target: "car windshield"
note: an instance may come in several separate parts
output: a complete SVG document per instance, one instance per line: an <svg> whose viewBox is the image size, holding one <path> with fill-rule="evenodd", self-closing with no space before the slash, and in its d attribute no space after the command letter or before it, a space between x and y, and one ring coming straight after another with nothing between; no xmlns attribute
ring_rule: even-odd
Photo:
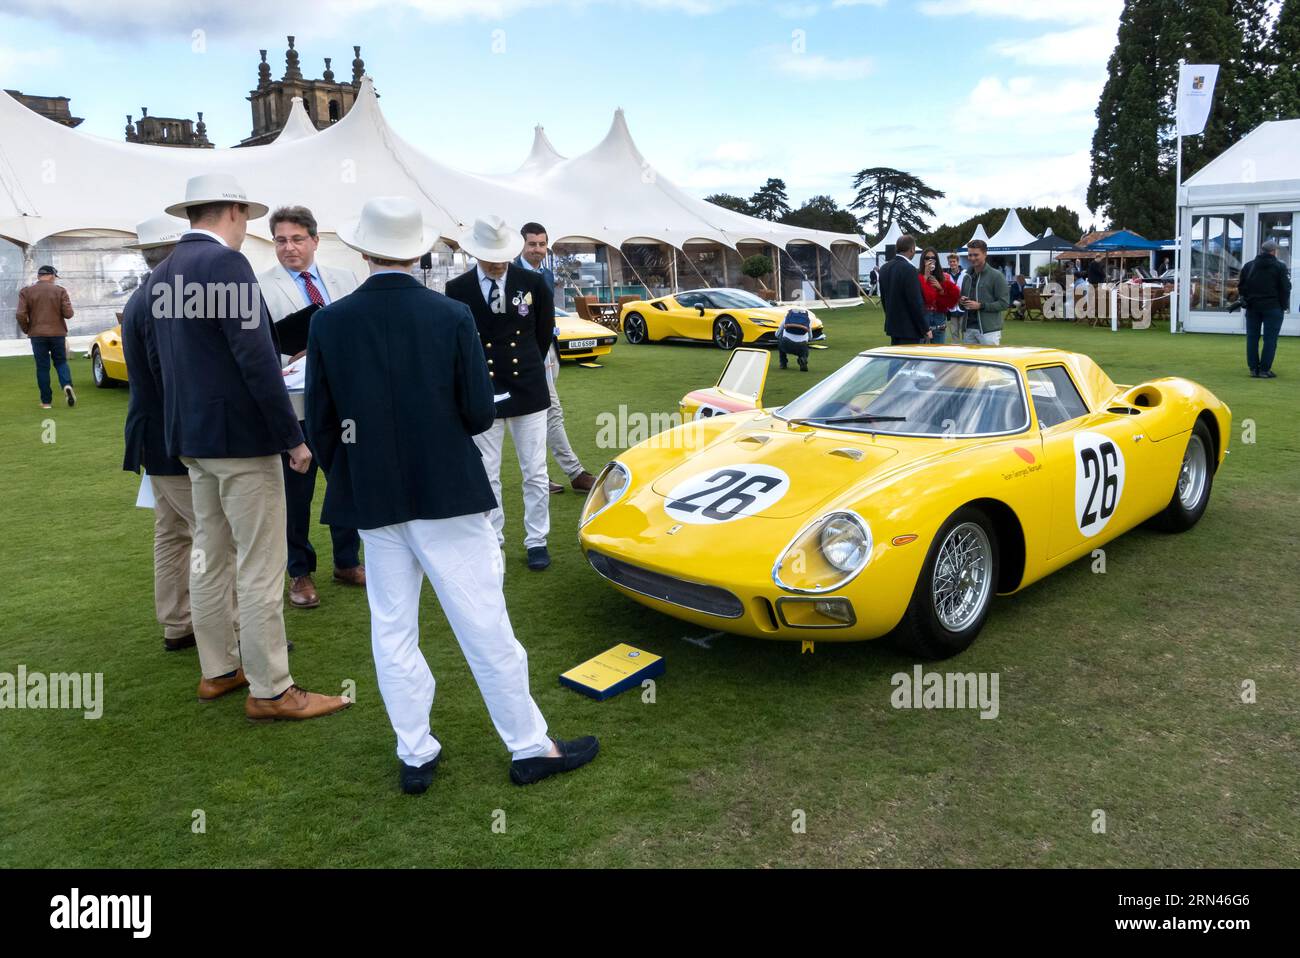
<svg viewBox="0 0 1300 958"><path fill-rule="evenodd" d="M1028 411L1018 373L1010 367L984 362L878 354L859 356L777 412L779 419L799 420L838 429L917 436L958 436L1012 434L1028 427Z"/></svg>
<svg viewBox="0 0 1300 958"><path fill-rule="evenodd" d="M713 289L707 295L709 299L716 308L769 308L769 303L750 293L742 290L724 289Z"/></svg>

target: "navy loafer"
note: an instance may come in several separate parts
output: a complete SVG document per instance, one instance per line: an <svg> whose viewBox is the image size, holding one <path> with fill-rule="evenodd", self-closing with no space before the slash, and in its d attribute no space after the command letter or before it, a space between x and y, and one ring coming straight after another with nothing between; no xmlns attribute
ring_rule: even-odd
<svg viewBox="0 0 1300 958"><path fill-rule="evenodd" d="M529 569L535 571L540 571L548 568L551 563L551 559L548 551L544 545L539 547L532 547L527 549L527 564Z"/></svg>
<svg viewBox="0 0 1300 958"><path fill-rule="evenodd" d="M592 761L600 750L598 740L593 736L586 736L577 739L569 740L552 739L561 753L559 757L540 757L511 761L510 778L515 785L529 785L553 775L574 770Z"/></svg>
<svg viewBox="0 0 1300 958"><path fill-rule="evenodd" d="M442 753L441 750L434 759L418 767L409 765L404 762L399 762L399 783L402 791L406 794L416 795L424 793L430 787Z"/></svg>

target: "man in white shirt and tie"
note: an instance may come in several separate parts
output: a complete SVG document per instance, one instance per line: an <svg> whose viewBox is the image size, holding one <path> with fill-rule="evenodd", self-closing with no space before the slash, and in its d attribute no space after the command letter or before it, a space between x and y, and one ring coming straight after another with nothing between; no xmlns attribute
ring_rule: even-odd
<svg viewBox="0 0 1300 958"><path fill-rule="evenodd" d="M319 266L315 258L319 242L316 220L310 210L302 206L285 206L272 212L270 223L279 265L259 275L258 282L274 323L313 304L325 306L355 290L358 284L352 271ZM295 608L315 608L321 603L312 576L316 568L316 555L309 536L317 466L314 458L306 474L294 472L285 465L285 481L290 602ZM329 526L333 545L334 579L344 585L365 586L365 571L359 559L360 541L357 530ZM290 393L299 420L304 418L301 393Z"/></svg>
<svg viewBox="0 0 1300 958"><path fill-rule="evenodd" d="M547 443L551 454L564 472L576 491L588 492L594 485L595 477L585 469L572 447L564 425L564 414L556 386L559 370L558 347L553 343L547 355L546 364L550 394L550 405L547 412ZM556 288L554 273L545 263L549 252L547 231L540 223L528 222L520 229L525 243L522 253L512 261L515 265L540 273L552 291ZM550 494L562 493L565 487L555 482L549 482Z"/></svg>

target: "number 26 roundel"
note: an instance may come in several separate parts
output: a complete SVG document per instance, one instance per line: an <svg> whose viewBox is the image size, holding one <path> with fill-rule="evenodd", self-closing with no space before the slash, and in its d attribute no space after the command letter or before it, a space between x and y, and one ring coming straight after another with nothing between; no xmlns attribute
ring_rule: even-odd
<svg viewBox="0 0 1300 958"><path fill-rule="evenodd" d="M1075 463L1075 520L1081 534L1086 537L1095 536L1103 530L1117 509L1124 489L1125 463L1121 449L1113 439L1100 433L1084 431L1074 437Z"/></svg>
<svg viewBox="0 0 1300 958"><path fill-rule="evenodd" d="M739 464L703 471L677 484L668 495L664 508L668 515L677 521L692 524L716 524L759 513L781 500L790 487L790 477L782 470L771 465Z"/></svg>

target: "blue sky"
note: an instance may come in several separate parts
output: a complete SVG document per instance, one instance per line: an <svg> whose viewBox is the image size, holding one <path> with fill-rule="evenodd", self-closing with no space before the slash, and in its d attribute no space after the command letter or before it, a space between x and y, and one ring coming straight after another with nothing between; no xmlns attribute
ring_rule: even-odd
<svg viewBox="0 0 1300 958"><path fill-rule="evenodd" d="M696 196L718 191L749 194L770 175L785 179L793 205L818 192L849 202L853 172L868 166L892 166L913 172L949 195L935 204L939 221L955 222L990 206L1070 204L1089 222L1084 201L1095 112L1122 0L813 0L809 3L721 0L327 0L306 4L61 0L0 0L0 86L35 94L69 96L86 132L121 140L127 113L193 117L201 109L216 145L229 147L252 130L247 94L256 83L257 50L265 47L276 79L284 72L285 34L294 34L305 77L319 77L327 55L338 78L350 77L353 44L359 44L388 120L404 137L446 163L484 173L512 170L526 155L539 121L560 153L576 156L602 139L616 107L624 107L633 138L657 169Z"/></svg>

